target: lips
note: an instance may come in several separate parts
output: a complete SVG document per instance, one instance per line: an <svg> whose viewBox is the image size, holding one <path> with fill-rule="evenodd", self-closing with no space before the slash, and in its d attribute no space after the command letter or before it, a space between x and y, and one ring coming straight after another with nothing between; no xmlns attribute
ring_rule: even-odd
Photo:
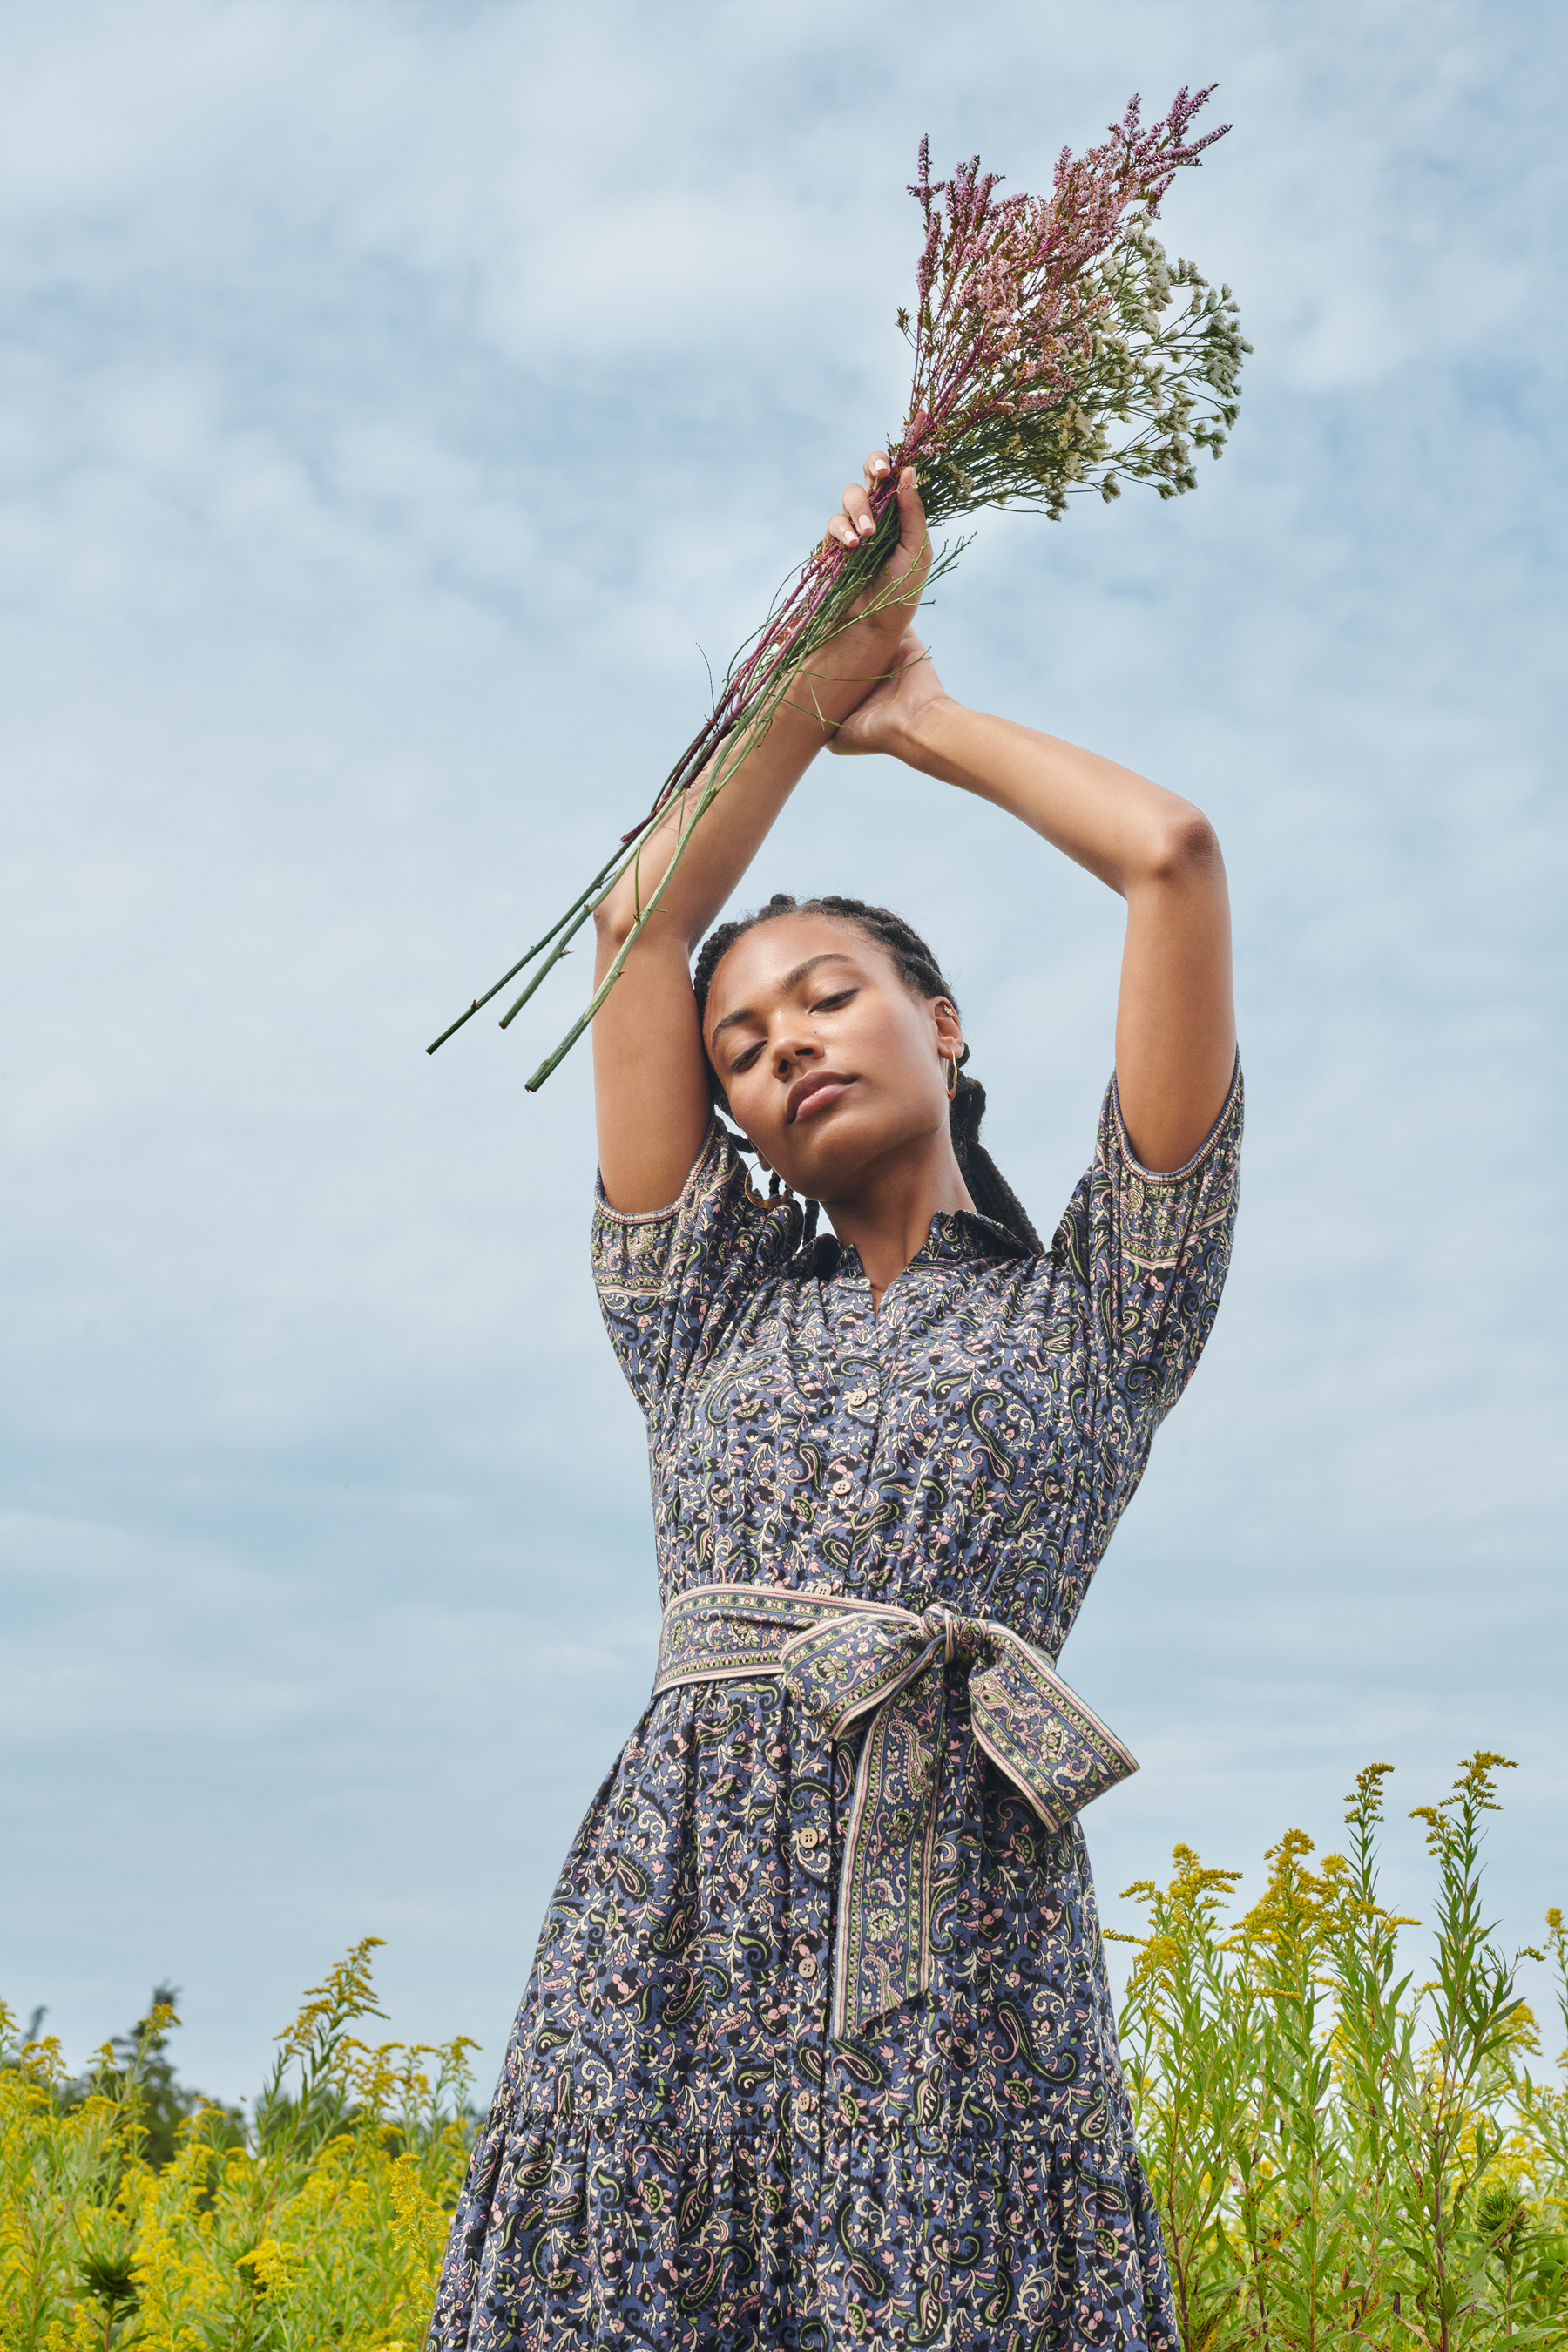
<svg viewBox="0 0 1568 2352"><path fill-rule="evenodd" d="M785 1124L794 1124L802 1117L813 1117L822 1114L857 1081L847 1075L816 1070L798 1079L790 1088L786 1099Z"/></svg>

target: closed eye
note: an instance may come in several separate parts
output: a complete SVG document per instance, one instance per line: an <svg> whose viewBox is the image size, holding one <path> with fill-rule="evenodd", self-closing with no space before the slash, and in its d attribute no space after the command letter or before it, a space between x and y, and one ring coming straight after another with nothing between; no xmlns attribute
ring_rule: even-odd
<svg viewBox="0 0 1568 2352"><path fill-rule="evenodd" d="M858 986L850 986L816 1000L809 1008L813 1015L828 1013L845 1008L859 992ZM753 1066L763 1049L763 1041L759 1041L737 1055L728 1064L729 1074L734 1076L742 1074Z"/></svg>

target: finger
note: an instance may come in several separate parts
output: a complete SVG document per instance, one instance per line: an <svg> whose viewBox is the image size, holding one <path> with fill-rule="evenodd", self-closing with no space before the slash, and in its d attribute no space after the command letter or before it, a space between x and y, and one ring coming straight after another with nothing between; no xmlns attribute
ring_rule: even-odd
<svg viewBox="0 0 1568 2352"><path fill-rule="evenodd" d="M865 461L863 475L866 490L872 493L887 478L890 471L890 461L887 451L878 449L868 454Z"/></svg>
<svg viewBox="0 0 1568 2352"><path fill-rule="evenodd" d="M828 520L824 535L824 546L830 547L851 548L860 544L860 536L855 525L847 513L841 509Z"/></svg>
<svg viewBox="0 0 1568 2352"><path fill-rule="evenodd" d="M875 520L867 492L858 483L847 486L843 495L843 511L860 539L870 536L875 528Z"/></svg>

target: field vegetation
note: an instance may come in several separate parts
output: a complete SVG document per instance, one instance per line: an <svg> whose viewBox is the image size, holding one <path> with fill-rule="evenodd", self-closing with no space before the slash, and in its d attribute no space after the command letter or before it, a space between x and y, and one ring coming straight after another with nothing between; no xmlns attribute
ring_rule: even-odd
<svg viewBox="0 0 1568 2352"><path fill-rule="evenodd" d="M1425 1975L1400 1959L1402 1921L1381 1901L1377 1852L1387 1766L1369 1766L1350 1801L1348 1851L1321 1859L1298 1831L1269 1851L1267 1888L1248 1911L1226 1918L1237 1873L1208 1868L1181 1846L1169 1882L1129 1890L1146 1909L1121 2018L1124 2063L1166 2234L1186 2352L1489 2352L1493 2346L1568 2346L1568 2094L1540 2071L1540 2032L1481 1904L1480 1843L1505 1759L1479 1752L1440 1803L1418 1809L1434 1872ZM439 2049L369 2044L357 2030L377 2016L366 1937L308 1996L249 2117L180 2088L165 2052L174 2012L166 1999L72 2081L56 2042L0 2017L0 2344L8 2352L417 2352L474 2126L464 2038ZM1535 1957L1555 1964L1562 2033L1568 2035L1568 1937L1555 1910Z"/></svg>
<svg viewBox="0 0 1568 2352"><path fill-rule="evenodd" d="M1440 1804L1417 1808L1436 1879L1424 1976L1401 1962L1401 1920L1380 1899L1377 1849L1387 1765L1367 1767L1349 1804L1347 1851L1311 1864L1311 1841L1291 1831L1270 1851L1264 1895L1233 1927L1224 1923L1234 1873L1206 1868L1189 1848L1177 1847L1170 1882L1132 1888L1147 1912L1121 2019L1123 2056L1147 2168L1160 2205L1186 2352L1268 2346L1280 2352L1479 2352L1501 2344L1568 2346L1568 2095L1539 2074L1540 2029L1515 1986L1519 1954L1500 1949L1482 1907L1479 1845L1505 1758L1479 1751ZM1547 1948L1529 1955L1555 1964L1559 2012L1552 2030L1568 2036L1568 1959L1562 1913L1547 1913Z"/></svg>

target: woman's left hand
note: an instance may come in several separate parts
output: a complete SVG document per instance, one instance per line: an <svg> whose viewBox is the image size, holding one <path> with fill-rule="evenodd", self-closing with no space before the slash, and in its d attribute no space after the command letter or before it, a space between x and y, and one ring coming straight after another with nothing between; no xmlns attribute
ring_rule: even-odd
<svg viewBox="0 0 1568 2352"><path fill-rule="evenodd" d="M889 670L830 738L830 750L841 755L858 755L881 752L902 757L923 712L934 703L947 698L924 644L912 629L907 629L897 645Z"/></svg>

